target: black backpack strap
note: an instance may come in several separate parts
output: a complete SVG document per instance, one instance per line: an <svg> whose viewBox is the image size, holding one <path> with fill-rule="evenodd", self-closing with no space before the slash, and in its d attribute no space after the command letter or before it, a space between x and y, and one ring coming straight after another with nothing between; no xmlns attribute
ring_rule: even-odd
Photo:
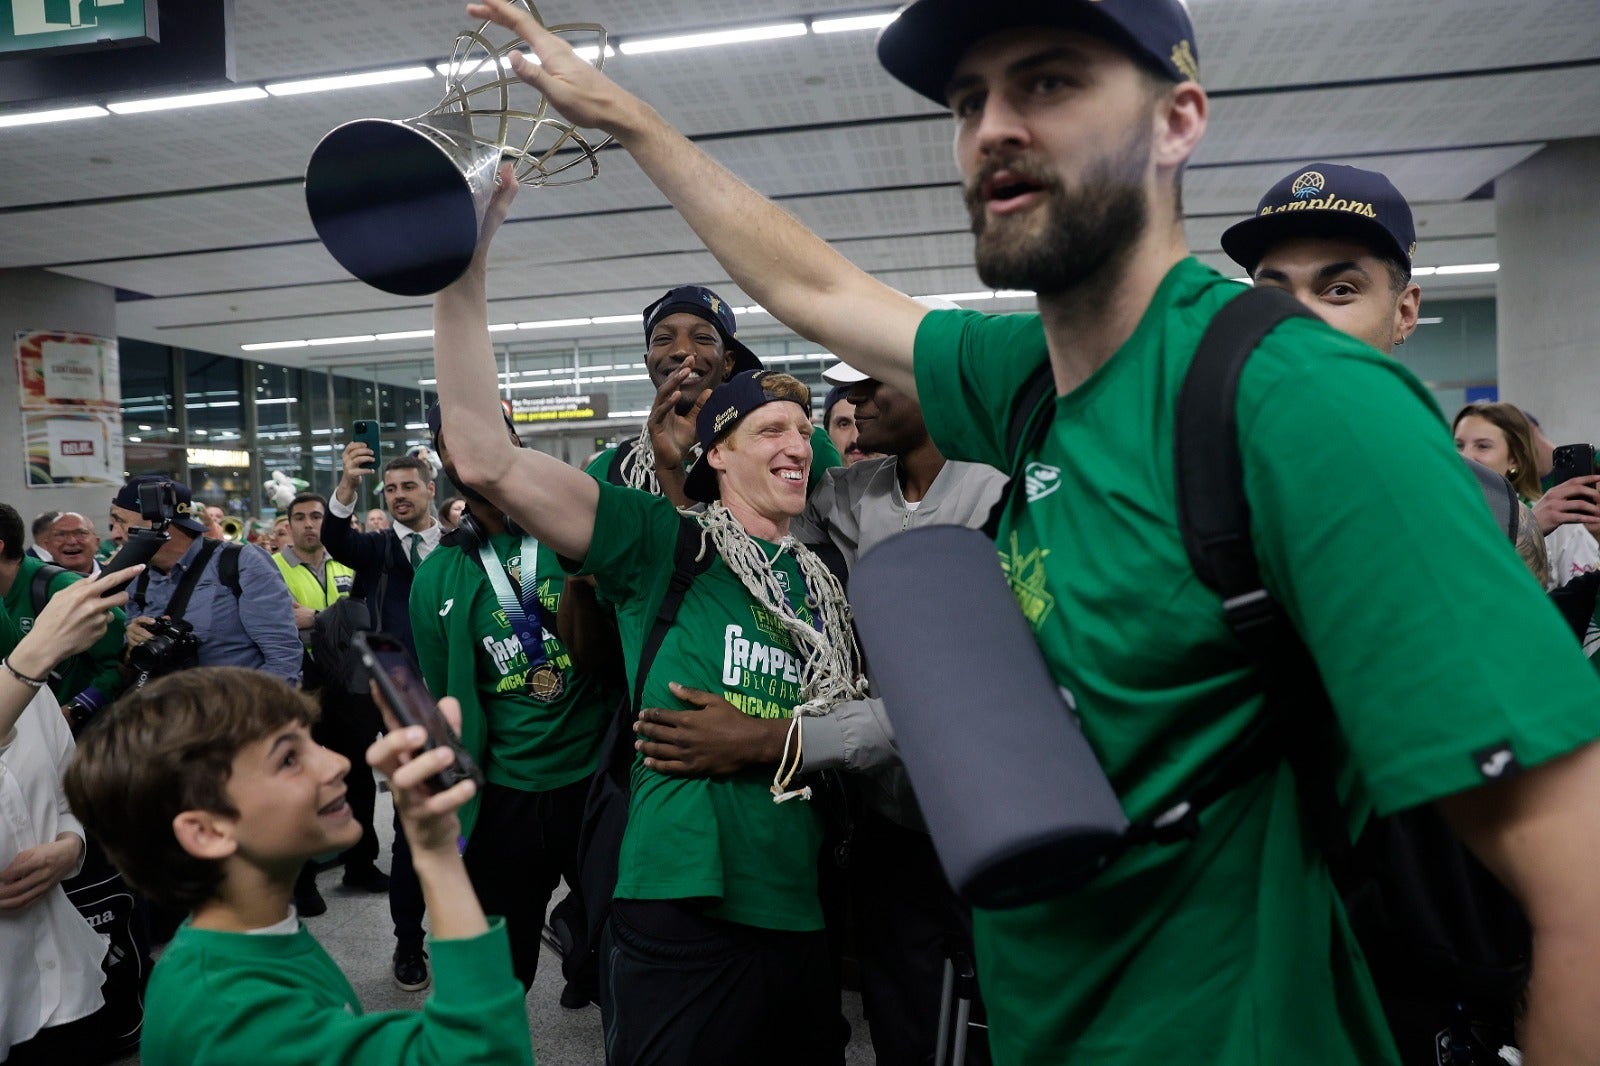
<svg viewBox="0 0 1600 1066"><path fill-rule="evenodd" d="M174 620L181 620L194 590L211 557L215 552L221 542L208 539L197 556L180 581L164 613L168 617Z"/></svg>
<svg viewBox="0 0 1600 1066"><path fill-rule="evenodd" d="M50 563L44 563L35 573L30 586L30 598L34 617L38 616L43 610L49 598L49 587L56 577L68 571L63 567Z"/></svg>
<svg viewBox="0 0 1600 1066"><path fill-rule="evenodd" d="M1052 367L1047 359L1026 381L1015 405L1007 429L1007 455L1011 463L1010 480L981 528L990 539L997 539L999 526L1015 492L1023 483L1026 456L1041 443L1053 420L1056 394Z"/></svg>
<svg viewBox="0 0 1600 1066"><path fill-rule="evenodd" d="M229 589L237 601L243 594L240 579L240 558L245 545L235 542L222 544L218 568L219 578L223 585Z"/></svg>
<svg viewBox="0 0 1600 1066"><path fill-rule="evenodd" d="M716 556L716 549L700 524L691 517L679 514L680 523L673 557L673 573L640 652L634 686L630 698L619 701L617 717L611 729L612 741L608 764L614 772L625 774L632 764L634 736L632 724L642 707L643 691L648 674L667 634L673 625L688 590L699 575L709 569Z"/></svg>
<svg viewBox="0 0 1600 1066"><path fill-rule="evenodd" d="M1135 829L1135 834L1158 839L1196 831L1198 813L1213 801L1287 757L1295 772L1297 787L1313 834L1338 882L1348 883L1351 851L1346 812L1338 800L1328 746L1318 738L1333 726L1332 708L1313 659L1289 619L1263 583L1252 539L1237 429L1237 388L1245 364L1269 332L1288 318L1316 318L1286 291L1263 288L1249 290L1223 307L1208 326L1180 391L1175 424L1175 458L1179 524L1190 562L1200 580L1222 597L1225 619L1262 676L1266 710L1185 797Z"/></svg>

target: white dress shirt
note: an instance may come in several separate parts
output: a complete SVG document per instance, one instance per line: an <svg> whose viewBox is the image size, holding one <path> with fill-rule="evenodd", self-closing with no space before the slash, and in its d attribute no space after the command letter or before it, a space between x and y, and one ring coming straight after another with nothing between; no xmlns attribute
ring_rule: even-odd
<svg viewBox="0 0 1600 1066"><path fill-rule="evenodd" d="M32 1038L40 1029L80 1019L101 1008L104 1001L100 990L105 978L100 962L107 950L108 939L92 930L58 885L23 910L0 910L0 1013L0 1060L7 1056L12 1045ZM54 841L64 831L84 836L82 824L70 813L61 779L75 749L71 735L49 688L42 688L22 713L9 744L0 737L0 869L7 868L21 851Z"/></svg>
<svg viewBox="0 0 1600 1066"><path fill-rule="evenodd" d="M425 559L438 544L444 529L430 511L431 524L424 530L415 533L407 527L396 523L391 524L390 530L399 540L403 554L409 561L411 549L411 538L420 536L419 559ZM333 516L347 519L353 515L355 509L353 504L346 505L334 497L329 499L328 510Z"/></svg>

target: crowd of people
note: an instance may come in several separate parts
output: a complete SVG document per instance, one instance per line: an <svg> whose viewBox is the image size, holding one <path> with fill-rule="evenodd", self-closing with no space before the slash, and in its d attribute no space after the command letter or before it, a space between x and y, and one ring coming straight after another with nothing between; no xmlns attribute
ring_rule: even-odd
<svg viewBox="0 0 1600 1066"><path fill-rule="evenodd" d="M484 0L467 11L518 32L533 53L510 61L568 120L615 136L749 298L838 357L825 398L760 361L715 290L678 283L643 310L643 363L657 396L640 431L578 469L523 444L500 403L488 317L489 250L518 190L504 168L471 267L436 297L431 450L460 495L440 499L429 459L346 444L333 496L300 491L257 543L232 538L179 480L143 474L110 497L107 542L87 515L0 508L0 795L0 988L0 1062L88 1062L139 1046L143 1062L533 1062L524 1004L546 945L559 947L563 1008L598 1006L596 1058L614 1066L844 1063L841 983L857 983L877 1063L929 1064L948 1039L953 975L976 960L976 1024L958 1041L968 1064L1142 1066L1159 1062L1385 1064L1600 1062L1600 908L1591 877L1600 786L1600 475L1562 465L1536 419L1509 401L1467 404L1448 425L1426 389L1392 357L1419 323L1411 206L1381 172L1311 160L1289 170L1221 240L1254 286L1232 282L1190 256L1182 231L1181 180L1209 116L1188 13L1178 0L984 4L915 0L879 39L888 72L951 113L983 283L1038 293L1039 314L990 316L886 288L723 168L516 6ZM856 640L850 578L865 552L936 524L985 530L1063 703L1036 713L1074 716L1130 822L1182 815L1112 853L1084 883L1022 906L978 906L947 874L917 791L980 778L1030 796L1008 766L907 767L894 734L919 708L884 704ZM1181 400L1196 353L1240 307L1263 324L1237 346L1227 412L1217 415L1249 506L1233 539L1250 595L1226 600L1196 565L1181 499ZM304 921L326 911L316 878L337 867L345 887L388 896L396 985L430 993L422 1010L367 1013ZM405 648L458 744L440 743L369 684L362 634L377 630ZM74 888L112 878L139 898L126 951ZM1294 679L1253 651L1262 627L1310 657ZM390 870L378 868L377 775L389 781L396 827ZM164 537L146 564L102 572L114 549ZM985 625L954 602L928 631ZM369 484L383 506L357 513Z"/></svg>

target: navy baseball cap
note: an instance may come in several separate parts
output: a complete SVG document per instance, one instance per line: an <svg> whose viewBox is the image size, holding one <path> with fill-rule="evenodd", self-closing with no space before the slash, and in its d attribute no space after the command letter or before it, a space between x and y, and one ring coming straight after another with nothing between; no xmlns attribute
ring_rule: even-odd
<svg viewBox="0 0 1600 1066"><path fill-rule="evenodd" d="M716 327L727 349L734 353L733 374L764 369L761 360L736 337L736 320L731 307L711 289L696 285L675 287L643 310L644 331L647 345L654 326L663 318L676 313L685 312L701 317Z"/></svg>
<svg viewBox="0 0 1600 1066"><path fill-rule="evenodd" d="M1362 240L1382 256L1395 258L1410 270L1417 244L1413 218L1409 204L1385 175L1377 172L1332 163L1312 163L1295 170L1272 186L1260 201L1254 215L1228 228L1220 239L1224 251L1241 266L1252 273L1269 248L1286 239L1303 236L1332 237Z"/></svg>
<svg viewBox="0 0 1600 1066"><path fill-rule="evenodd" d="M823 405L823 420L825 428L831 413L831 409L841 400L847 398L852 386L849 384L836 384L827 392Z"/></svg>
<svg viewBox="0 0 1600 1066"><path fill-rule="evenodd" d="M766 387L766 378L775 372L761 370L740 372L716 388L697 417L696 428L702 455L690 469L685 481L685 494L692 499L709 503L720 497L716 475L706 456L712 447L731 432L743 418L756 409L774 401L785 401L798 404L810 418L811 408L809 389L803 398L775 395Z"/></svg>
<svg viewBox="0 0 1600 1066"><path fill-rule="evenodd" d="M193 517L192 493L188 485L162 475L139 475L130 479L121 487L113 498L112 505L137 513L140 512L139 490L142 485L153 484L167 484L172 487L176 500L175 512L170 524L192 534L204 535L209 527Z"/></svg>
<svg viewBox="0 0 1600 1066"><path fill-rule="evenodd" d="M1193 25L1182 0L912 0L881 32L876 45L880 62L893 77L942 106L946 104L946 89L962 56L973 45L995 32L1018 27L1059 27L1101 38L1128 54L1135 62L1174 82L1200 81Z"/></svg>

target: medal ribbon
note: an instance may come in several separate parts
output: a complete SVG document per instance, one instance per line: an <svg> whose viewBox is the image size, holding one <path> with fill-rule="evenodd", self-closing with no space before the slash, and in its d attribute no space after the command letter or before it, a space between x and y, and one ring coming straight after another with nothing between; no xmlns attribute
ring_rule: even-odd
<svg viewBox="0 0 1600 1066"><path fill-rule="evenodd" d="M523 535L521 554L521 580L514 582L486 539L479 547L479 559L499 603L528 660L530 672L544 663L546 659L537 582L537 541L533 536Z"/></svg>

